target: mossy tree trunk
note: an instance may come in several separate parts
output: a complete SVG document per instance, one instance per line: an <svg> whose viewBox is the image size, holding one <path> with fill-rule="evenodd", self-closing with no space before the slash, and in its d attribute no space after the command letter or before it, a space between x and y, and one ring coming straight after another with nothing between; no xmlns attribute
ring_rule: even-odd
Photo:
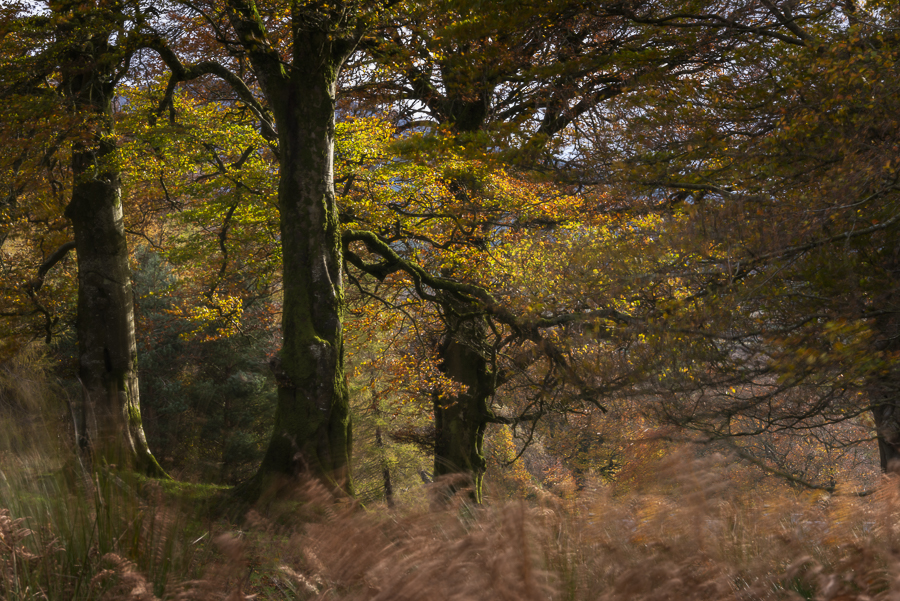
<svg viewBox="0 0 900 601"><path fill-rule="evenodd" d="M241 490L250 500L277 492L282 485L303 474L327 482L336 493L353 494L350 479L351 428L348 389L345 375L342 330L344 303L341 247L338 214L333 184L333 158L336 82L340 66L356 44L335 34L336 24L303 13L308 9L295 4L292 17L293 39L293 62L288 66L266 41L266 27L252 2L232 0L232 25L248 52L257 78L269 104L277 131L280 175L278 192L283 258L283 347L271 364L278 383L278 398L273 435L256 477Z"/></svg>
<svg viewBox="0 0 900 601"><path fill-rule="evenodd" d="M442 372L464 388L458 394L442 397L435 394L434 403L435 431L434 474L436 479L442 476L449 477L448 492L452 494L458 490L469 488L469 498L477 504L483 501L482 487L486 464L483 449L485 433L488 424L495 420L490 405L494 384L487 357L477 345L486 339L484 317L479 317L460 323L454 318L439 348Z"/></svg>
<svg viewBox="0 0 900 601"><path fill-rule="evenodd" d="M167 477L148 448L141 421L132 288L124 226L119 173L114 161L115 143L112 137L112 101L117 80L116 70L127 59L106 43L106 35L94 36L84 47L72 47L62 69L62 92L89 121L91 128L73 147L71 161L73 176L72 198L65 212L73 224L78 270L77 332L78 344L78 371L82 386L84 415L79 444L90 453L92 459L135 469L151 476Z"/></svg>

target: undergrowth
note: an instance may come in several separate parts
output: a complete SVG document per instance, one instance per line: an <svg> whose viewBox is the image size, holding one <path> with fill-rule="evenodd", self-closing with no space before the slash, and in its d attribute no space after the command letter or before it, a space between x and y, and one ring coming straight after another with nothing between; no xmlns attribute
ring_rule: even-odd
<svg viewBox="0 0 900 601"><path fill-rule="evenodd" d="M460 502L426 510L359 506L330 498L325 489L312 483L297 486L292 520L250 511L239 526L219 520L200 523L190 507L160 488L148 494L148 484L109 473L71 490L50 479L26 482L4 479L0 504L0 595L4 599L329 599L364 600L462 599L683 600L734 599L891 599L900 597L900 489L896 480L886 479L873 495L863 498L846 495L806 497L791 493L755 495L718 479L716 462L682 456L661 464L654 480L620 497L614 487L601 487L567 502L548 495L535 504L517 502L475 509Z"/></svg>
<svg viewBox="0 0 900 601"><path fill-rule="evenodd" d="M215 516L224 494L221 488L180 483L157 483L112 469L83 473L52 410L35 413L32 395L56 395L33 379L0 374L0 432L7 433L0 443L0 599L182 600L299 599L372 600L664 600L900 599L900 481L886 477L871 496L801 494L793 490L750 490L723 476L729 460L718 456L699 458L688 451L662 460L651 474L622 488L603 484L567 500L545 493L530 501L470 507L462 497L445 504L440 482L431 487L431 504L389 508L334 499L316 483L297 483L293 496L276 506L246 512L237 524Z"/></svg>

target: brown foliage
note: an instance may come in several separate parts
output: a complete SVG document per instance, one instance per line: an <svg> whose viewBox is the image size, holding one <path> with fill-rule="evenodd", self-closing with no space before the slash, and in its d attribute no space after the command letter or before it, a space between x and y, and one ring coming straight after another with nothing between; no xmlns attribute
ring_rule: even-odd
<svg viewBox="0 0 900 601"><path fill-rule="evenodd" d="M427 510L371 508L365 511L345 500L336 500L317 482L302 486L291 501L249 513L241 529L221 523L210 532L215 553L196 578L172 578L158 598L150 583L158 577L138 570L136 560L118 552L104 554L80 577L88 579L70 598L154 601L159 598L198 601L257 599L437 600L486 599L659 600L894 599L900 591L900 488L895 477L886 477L873 495L864 498L846 494L803 496L784 488L780 493L749 491L726 478L728 463L722 455L705 458L675 453L623 491L612 485L600 486L566 502L545 493L537 505L516 502L487 507L469 507L458 494L457 501ZM27 566L52 566L61 548L45 535L46 548L35 548L34 535L23 520L0 510L0 583L6 598L32 598L33 594L11 580ZM159 538L147 543L165 547L165 541Z"/></svg>

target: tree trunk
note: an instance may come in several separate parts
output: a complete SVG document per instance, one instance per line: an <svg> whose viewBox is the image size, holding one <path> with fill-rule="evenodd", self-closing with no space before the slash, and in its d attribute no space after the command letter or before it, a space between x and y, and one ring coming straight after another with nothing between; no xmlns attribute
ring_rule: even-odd
<svg viewBox="0 0 900 601"><path fill-rule="evenodd" d="M77 332L79 351L78 367L83 397L83 417L79 445L90 454L90 459L132 468L151 476L167 477L149 450L141 422L132 290L123 218L119 172L114 160L115 144L112 138L112 104L116 84L129 57L107 43L113 34L102 22L90 40L63 46L60 90L92 127L82 140L73 144L72 155L73 186L71 201L64 213L73 223L78 270ZM86 13L66 13L67 8L60 8L60 38L69 42L75 34L71 28L71 20L91 17Z"/></svg>
<svg viewBox="0 0 900 601"><path fill-rule="evenodd" d="M469 345L483 339L483 318L478 318L476 323L467 323L463 333L456 327L447 333L445 342L441 345L442 371L456 382L466 387L464 391L450 398L434 397L435 433L434 471L435 479L441 476L456 477L448 482L448 493L452 494L464 487L471 487L470 497L473 502L480 504L483 500L482 486L486 465L483 449L485 430L493 415L489 407L493 384L487 361L482 352Z"/></svg>
<svg viewBox="0 0 900 601"><path fill-rule="evenodd" d="M459 484L449 483L448 492L453 495L460 485L471 486L470 499L479 505L483 500L482 484L486 468L483 446L486 427L493 415L490 409L490 401L494 391L494 383L485 353L487 346L487 328L483 317L465 320L453 316L455 312L468 313L471 309L449 296L444 296L444 303L448 318L440 351L443 372L467 388L464 392L449 399L434 398L434 413L436 434L434 456L434 477L456 477ZM474 133L484 128L490 94L482 88L474 95L468 90L449 89L443 108L447 123L455 135ZM464 207L471 202L463 185L451 178L449 188Z"/></svg>
<svg viewBox="0 0 900 601"><path fill-rule="evenodd" d="M894 365L888 365L888 372L877 376L872 376L868 384L868 393L876 428L881 467L884 472L900 474L900 374ZM895 363L888 358L900 355L900 291L896 284L900 279L900 240L895 236L890 236L884 246L881 261L875 262L880 268L884 292L878 298L877 307L882 309L874 320L874 328L876 332L875 349L883 354L890 363Z"/></svg>
<svg viewBox="0 0 900 601"><path fill-rule="evenodd" d="M876 427L881 469L887 473L900 473L900 408L894 400L884 397L878 400L872 399L877 404L873 407L872 411ZM873 395L870 388L870 397Z"/></svg>
<svg viewBox="0 0 900 601"><path fill-rule="evenodd" d="M387 454L380 425L375 427L375 442L379 455L379 461L381 469L383 486L386 503L389 508L395 507L392 479L391 478L390 465L388 461Z"/></svg>
<svg viewBox="0 0 900 601"><path fill-rule="evenodd" d="M77 254L78 276L77 331L79 350L79 375L82 386L85 419L79 444L90 451L92 459L129 467L154 477L167 477L148 448L141 421L132 291L118 175L112 165L113 142L108 139L99 139L88 146L79 144L73 151L72 162L74 181L71 201L65 212L73 223Z"/></svg>
<svg viewBox="0 0 900 601"><path fill-rule="evenodd" d="M261 495L277 494L282 485L303 474L322 480L340 494L353 494L350 478L351 427L348 389L344 372L342 260L338 214L333 185L333 157L336 79L340 61L331 57L327 32L310 32L305 36L295 35L295 54L289 77L259 64L257 74L273 111L279 138L280 167L279 200L283 257L283 345L278 357L271 362L278 382L278 399L273 436L256 477L244 489L244 496L253 501Z"/></svg>

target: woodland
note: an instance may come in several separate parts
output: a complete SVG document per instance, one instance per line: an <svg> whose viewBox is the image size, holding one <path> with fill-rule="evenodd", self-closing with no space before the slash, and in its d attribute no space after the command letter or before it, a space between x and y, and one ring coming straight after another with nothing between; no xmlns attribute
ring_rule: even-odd
<svg viewBox="0 0 900 601"><path fill-rule="evenodd" d="M900 433L900 7L891 0L166 0L7 0L0 7L0 589L8 599L480 598L541 599L893 598L899 587Z"/></svg>

